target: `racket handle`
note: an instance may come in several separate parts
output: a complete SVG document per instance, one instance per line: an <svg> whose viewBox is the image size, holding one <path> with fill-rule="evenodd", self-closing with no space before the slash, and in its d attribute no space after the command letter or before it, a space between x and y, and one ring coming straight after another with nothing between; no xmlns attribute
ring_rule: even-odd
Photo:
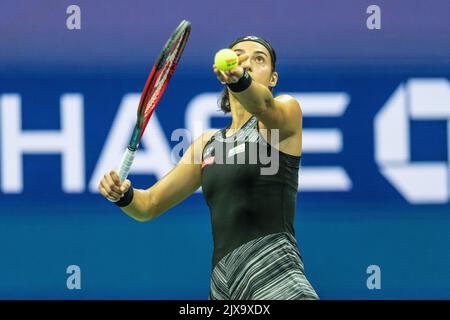
<svg viewBox="0 0 450 320"><path fill-rule="evenodd" d="M136 151L131 151L128 147L123 155L119 168L119 177L121 182L125 181L127 177L134 159L135 157Z"/></svg>

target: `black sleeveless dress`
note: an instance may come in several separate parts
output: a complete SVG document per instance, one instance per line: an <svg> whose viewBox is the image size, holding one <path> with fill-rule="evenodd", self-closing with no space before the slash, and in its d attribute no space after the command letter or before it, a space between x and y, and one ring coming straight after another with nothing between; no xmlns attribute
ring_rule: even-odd
<svg viewBox="0 0 450 320"><path fill-rule="evenodd" d="M294 219L298 182L298 174L301 158L283 153L270 146L259 132L258 119L253 115L237 133L229 137L225 136L226 127L213 135L202 151L202 185L203 193L211 213L214 247L210 293L207 299L234 300L263 300L318 299L317 294L305 276L303 264L298 248L294 231Z"/></svg>
<svg viewBox="0 0 450 320"><path fill-rule="evenodd" d="M298 186L298 174L301 157L286 154L270 146L260 134L257 117L253 116L235 134L229 137L225 136L226 127L213 135L204 148L202 156L202 186L203 194L210 209L214 243L213 266L229 252L246 242L265 235L280 232L287 232L295 236L293 224Z"/></svg>

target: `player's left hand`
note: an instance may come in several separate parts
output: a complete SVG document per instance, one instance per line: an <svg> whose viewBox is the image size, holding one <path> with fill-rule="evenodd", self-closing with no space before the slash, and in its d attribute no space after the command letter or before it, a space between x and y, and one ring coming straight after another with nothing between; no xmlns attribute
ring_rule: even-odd
<svg viewBox="0 0 450 320"><path fill-rule="evenodd" d="M216 75L218 80L223 84L237 83L236 82L243 76L244 72L244 67L241 65L250 57L246 54L241 54L238 58L238 65L234 68L230 70L224 71L219 70L215 65L214 63L213 66L213 70Z"/></svg>

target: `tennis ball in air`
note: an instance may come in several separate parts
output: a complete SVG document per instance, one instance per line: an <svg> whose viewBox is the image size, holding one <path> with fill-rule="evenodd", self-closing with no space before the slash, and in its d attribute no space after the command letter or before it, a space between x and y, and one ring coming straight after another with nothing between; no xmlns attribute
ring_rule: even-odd
<svg viewBox="0 0 450 320"><path fill-rule="evenodd" d="M215 63L216 67L220 70L225 71L235 68L238 64L238 57L236 53L233 50L229 49L222 49L217 52L215 56Z"/></svg>

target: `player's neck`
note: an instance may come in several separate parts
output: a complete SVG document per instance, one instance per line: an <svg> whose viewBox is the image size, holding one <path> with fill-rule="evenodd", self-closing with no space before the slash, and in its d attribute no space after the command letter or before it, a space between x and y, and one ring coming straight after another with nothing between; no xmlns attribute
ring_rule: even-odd
<svg viewBox="0 0 450 320"><path fill-rule="evenodd" d="M232 117L232 122L229 129L232 132L241 128L248 120L252 115L252 114L247 111L237 100L232 98L233 100L232 102L230 99L230 105Z"/></svg>

